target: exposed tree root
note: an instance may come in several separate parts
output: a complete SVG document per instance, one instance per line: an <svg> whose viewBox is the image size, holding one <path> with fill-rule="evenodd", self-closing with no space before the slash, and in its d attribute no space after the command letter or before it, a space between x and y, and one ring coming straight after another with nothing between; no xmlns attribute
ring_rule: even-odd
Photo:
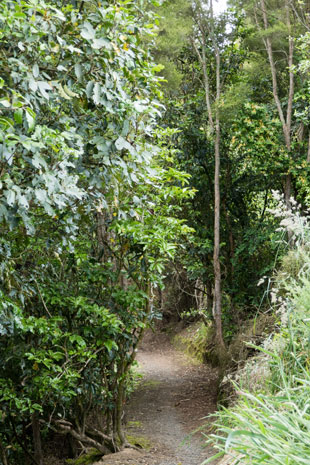
<svg viewBox="0 0 310 465"><path fill-rule="evenodd" d="M58 433L63 434L69 434L84 447L91 447L97 450L103 455L111 454L113 452L117 452L119 449L115 444L112 438L106 435L100 431L95 428L86 428L84 432L76 431L73 426L71 422L61 419L54 422L55 427L51 428Z"/></svg>

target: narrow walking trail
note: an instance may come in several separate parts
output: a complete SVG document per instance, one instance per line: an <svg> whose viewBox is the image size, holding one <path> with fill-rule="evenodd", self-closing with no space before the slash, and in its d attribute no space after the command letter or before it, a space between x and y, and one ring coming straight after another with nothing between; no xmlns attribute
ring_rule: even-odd
<svg viewBox="0 0 310 465"><path fill-rule="evenodd" d="M216 401L217 371L205 365L194 365L192 361L183 354L172 347L166 337L152 342L145 342L138 354L137 359L143 376L143 380L130 399L126 412L129 440L136 440L137 444L141 443L149 444L149 450L138 450L126 449L121 453L105 457L99 464L116 465L199 465L214 452L205 447L201 432L191 433L206 423L205 416L215 411Z"/></svg>

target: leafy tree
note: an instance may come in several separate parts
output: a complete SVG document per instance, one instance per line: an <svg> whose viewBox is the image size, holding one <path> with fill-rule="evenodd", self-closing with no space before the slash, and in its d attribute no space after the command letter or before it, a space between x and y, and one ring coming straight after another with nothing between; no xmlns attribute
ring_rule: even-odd
<svg viewBox="0 0 310 465"><path fill-rule="evenodd" d="M263 43L265 50L264 59L268 62L270 84L275 108L282 126L283 140L289 162L283 166L283 187L287 205L290 205L290 197L295 195L293 187L296 182L294 166L299 163L296 153L296 141L300 144L304 141L305 131L304 123L300 120L296 106L296 96L298 96L301 81L299 75L293 71L298 59L298 52L296 48L296 38L306 30L307 26L306 13L308 6L308 2L281 2L249 1L235 2L239 7L243 7L248 21L252 24L252 32L248 39L249 46L256 54L263 55L257 44Z"/></svg>
<svg viewBox="0 0 310 465"><path fill-rule="evenodd" d="M220 137L221 175L220 179L221 201L221 250L220 257L224 307L223 312L224 332L231 335L231 329L239 320L244 309L251 313L260 302L257 289L253 283L273 267L275 245L273 241L276 222L266 209L272 201L271 189L275 188L287 190L287 200L292 194L305 203L306 194L307 122L304 110L306 80L299 67L291 67L287 59L297 64L300 52L293 39L308 27L304 8L293 1L283 9L279 2L269 2L265 5L268 25L266 30L263 12L258 2L230 2L237 7L226 16L230 26L226 31L223 18L215 21L215 31L221 55L221 97L219 106L214 105L216 94L216 61L213 44L209 34L210 20L207 26L203 23L207 8L203 2L196 13L196 24L193 28L193 41L189 37L175 62L183 76L178 97L169 102L165 120L168 125L181 128L181 132L175 136L175 146L181 150L178 156L180 166L192 174L191 182L197 193L191 204L184 213L196 231L195 240L188 245L188 257L182 258L193 286L199 287L206 295L208 314L212 313L213 288L214 273L212 269L213 254L212 239L214 228L212 223L215 162L213 151L212 132L208 124L210 113L213 119L218 107L221 124ZM275 82L282 113L281 117L274 95ZM286 146L284 134L289 127L290 149ZM276 66L274 76L271 64L272 60ZM271 44L271 52L268 56L267 43ZM267 48L260 46L265 42Z"/></svg>
<svg viewBox="0 0 310 465"><path fill-rule="evenodd" d="M0 92L1 124L1 289L0 400L1 410L0 439L3 459L18 462L26 457L38 464L43 462L42 436L54 431L69 436L72 456L81 452L81 445L94 447L102 454L121 448L126 444L121 422L124 402L137 347L146 325L152 317L151 293L154 287L159 286L166 261L174 256L179 238L188 233L188 228L174 216L182 199L192 195L192 191L185 187L187 176L173 168L173 160L169 160L164 133L153 136L154 122L162 107L155 66L143 45L153 37L152 13L143 10L144 3L112 2L91 2L75 4L59 2L14 1L7 0L0 14L1 65L3 69ZM89 414L95 407L103 410L102 421L89 425Z"/></svg>

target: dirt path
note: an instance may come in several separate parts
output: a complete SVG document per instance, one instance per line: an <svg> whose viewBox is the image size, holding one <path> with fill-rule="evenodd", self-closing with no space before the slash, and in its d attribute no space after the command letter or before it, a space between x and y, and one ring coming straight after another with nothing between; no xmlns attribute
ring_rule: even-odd
<svg viewBox="0 0 310 465"><path fill-rule="evenodd" d="M137 357L143 376L143 380L129 402L126 414L129 435L131 440L136 439L137 444L141 442L149 443L151 448L147 451L136 451L128 448L123 452L106 457L96 465L199 465L212 454L211 450L205 448L201 432L191 435L193 431L206 423L204 417L215 410L217 372L209 367L194 364L185 356L176 350L165 340L155 342L144 344Z"/></svg>

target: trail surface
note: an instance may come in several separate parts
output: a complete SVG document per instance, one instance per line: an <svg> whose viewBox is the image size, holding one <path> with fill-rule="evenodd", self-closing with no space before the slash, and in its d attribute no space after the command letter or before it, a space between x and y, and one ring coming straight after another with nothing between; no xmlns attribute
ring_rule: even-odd
<svg viewBox="0 0 310 465"><path fill-rule="evenodd" d="M126 412L128 431L131 440L136 437L137 443L141 442L149 443L150 447L148 451L139 451L128 449L120 453L107 456L96 465L199 465L214 452L204 446L204 440L201 432L191 433L206 423L205 416L215 411L217 376L217 372L211 368L203 365L195 365L184 355L172 347L165 338L158 341L147 341L142 347L137 357L143 376L143 380L131 398Z"/></svg>

